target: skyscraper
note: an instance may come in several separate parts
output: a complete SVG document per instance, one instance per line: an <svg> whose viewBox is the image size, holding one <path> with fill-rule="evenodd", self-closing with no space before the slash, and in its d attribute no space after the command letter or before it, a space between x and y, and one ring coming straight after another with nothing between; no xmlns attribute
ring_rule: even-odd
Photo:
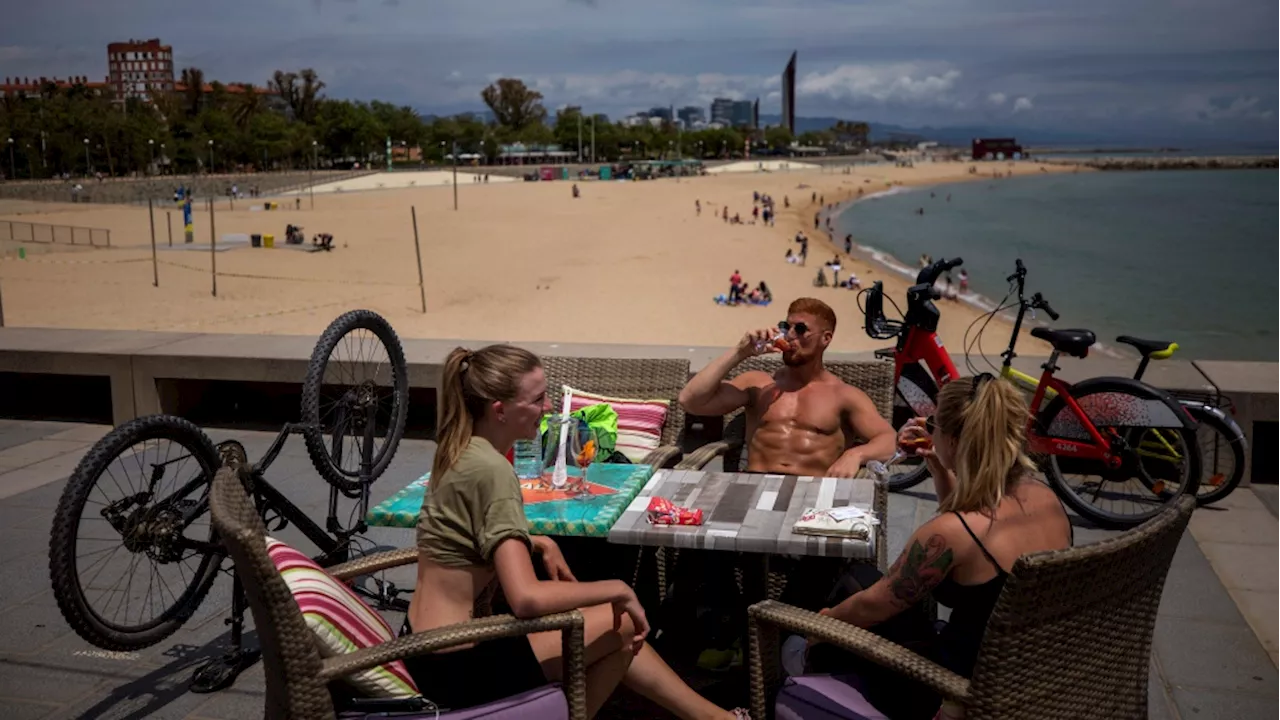
<svg viewBox="0 0 1280 720"><path fill-rule="evenodd" d="M794 50L782 74L781 83L781 120L782 126L792 133L795 134L795 84L797 55Z"/></svg>
<svg viewBox="0 0 1280 720"><path fill-rule="evenodd" d="M705 114L702 108L697 106L686 106L679 109L677 113L678 118L684 122L688 126L692 126L696 123L704 121Z"/></svg>
<svg viewBox="0 0 1280 720"><path fill-rule="evenodd" d="M712 102L710 110L710 121L714 123L719 123L726 126L733 126L734 100L727 98L715 98Z"/></svg>

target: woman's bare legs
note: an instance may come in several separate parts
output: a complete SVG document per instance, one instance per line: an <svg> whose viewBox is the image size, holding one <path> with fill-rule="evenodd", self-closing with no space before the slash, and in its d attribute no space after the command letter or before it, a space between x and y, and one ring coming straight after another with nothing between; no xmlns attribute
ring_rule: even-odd
<svg viewBox="0 0 1280 720"><path fill-rule="evenodd" d="M633 654L629 646L624 648L623 638L630 638L634 632L630 619L624 616L621 629L614 631L612 609L608 604L583 609L587 673L587 703L589 716L594 716L620 683L686 720L695 720L733 717L731 713L713 704L695 692L672 670L652 648L645 644L638 654ZM562 680L561 633L553 631L530 635L529 640L547 678L554 681Z"/></svg>

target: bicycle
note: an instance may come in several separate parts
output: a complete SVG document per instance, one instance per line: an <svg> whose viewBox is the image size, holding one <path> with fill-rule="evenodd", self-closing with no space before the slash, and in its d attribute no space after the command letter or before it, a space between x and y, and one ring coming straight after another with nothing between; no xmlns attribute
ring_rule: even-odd
<svg viewBox="0 0 1280 720"><path fill-rule="evenodd" d="M250 464L243 444L230 439L215 446L207 435L190 421L170 415L143 416L115 428L87 453L69 479L56 509L50 540L50 576L57 605L71 628L87 642L105 650L130 651L154 645L178 630L197 611L220 571L233 575L230 650L197 669L190 684L194 692L209 692L229 686L259 655L242 646L243 617L248 603L234 570L221 567L227 554L208 520L208 496L214 474L223 464L236 468L269 530L276 533L291 523L322 551L313 559L324 567L346 561L365 525L370 486L389 465L404 431L408 392L406 363L399 339L385 319L365 309L340 315L322 334L310 359L302 390L301 423L287 423L258 462ZM293 434L302 434L311 463L329 485L329 513L323 529L265 479L265 474ZM358 586L356 590L386 606L403 607L394 587L379 583L377 593ZM345 524L338 518L341 497L356 501ZM139 571L150 571L147 578L137 579Z"/></svg>
<svg viewBox="0 0 1280 720"><path fill-rule="evenodd" d="M1016 272L1008 277L1011 292L986 317L988 323L999 311L1017 306L1013 330L999 373L1033 394L1027 431L1028 451L1041 458L1040 467L1052 487L1068 506L1100 527L1125 528L1145 522L1183 494L1197 491L1200 474L1200 456L1194 440L1196 425L1186 410L1165 392L1130 378L1100 377L1069 384L1055 376L1061 354L1084 358L1096 340L1091 330L1034 328L1030 334L1049 343L1053 349L1039 379L1012 368L1016 345L1027 311L1043 310L1056 321L1058 315L1038 292L1028 299L1024 295L1025 268L1019 259ZM883 285L878 281L864 292L865 331L875 339L897 338L895 347L876 351L876 356L895 362L895 427L912 417L933 414L939 387L959 375L936 331L940 314L933 302L941 296L933 284L941 274L962 264L960 259L937 261L922 269L908 292L908 309L901 322L886 319L883 309ZM928 466L918 461L906 471L886 478L891 490L905 490L927 478ZM1142 491L1131 512L1120 512L1094 504L1119 502L1117 490L1133 489L1135 479ZM1139 452L1143 442L1166 443L1165 453ZM1073 484L1066 474L1097 478ZM1151 430L1165 431L1151 437ZM1016 293L1016 302L1007 302Z"/></svg>
<svg viewBox="0 0 1280 720"><path fill-rule="evenodd" d="M1221 501L1238 487L1243 478L1248 447L1244 433L1232 416L1234 407L1229 398L1218 393L1204 393L1192 391L1171 391L1170 395L1184 407L1198 424L1197 435L1201 458L1202 472L1196 498L1198 507ZM1134 380L1141 380L1150 361L1168 359L1179 348L1176 342L1143 339L1130 336L1118 336L1115 341L1134 347L1142 357L1134 376Z"/></svg>

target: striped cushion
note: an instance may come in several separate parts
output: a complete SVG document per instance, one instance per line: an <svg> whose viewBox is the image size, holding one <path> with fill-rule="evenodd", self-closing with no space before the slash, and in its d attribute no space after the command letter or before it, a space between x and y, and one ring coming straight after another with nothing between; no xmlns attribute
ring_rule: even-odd
<svg viewBox="0 0 1280 720"><path fill-rule="evenodd" d="M344 584L331 576L305 555L280 541L267 537L268 555L288 586L308 625L316 635L321 656L328 658L390 641L395 635L384 619L367 605ZM395 661L343 678L366 697L381 698L413 697L420 694L402 662Z"/></svg>
<svg viewBox="0 0 1280 720"><path fill-rule="evenodd" d="M608 403L618 415L619 430L616 449L634 463L641 463L648 453L659 447L664 423L671 401L658 399L644 400L609 397L572 389L571 413L584 407L602 403Z"/></svg>

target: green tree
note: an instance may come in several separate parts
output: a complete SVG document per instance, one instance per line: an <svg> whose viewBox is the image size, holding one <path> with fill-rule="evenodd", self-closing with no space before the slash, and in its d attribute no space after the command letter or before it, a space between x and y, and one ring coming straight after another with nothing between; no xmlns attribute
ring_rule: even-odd
<svg viewBox="0 0 1280 720"><path fill-rule="evenodd" d="M538 92L527 87L522 80L511 78L502 78L482 89L481 98L493 113L498 124L511 131L517 133L534 124L541 124L546 116L546 111L541 102L543 96Z"/></svg>
<svg viewBox="0 0 1280 720"><path fill-rule="evenodd" d="M771 149L777 151L788 149L791 145L794 137L788 128L780 126L774 126L766 129L764 133L764 139L767 146Z"/></svg>

